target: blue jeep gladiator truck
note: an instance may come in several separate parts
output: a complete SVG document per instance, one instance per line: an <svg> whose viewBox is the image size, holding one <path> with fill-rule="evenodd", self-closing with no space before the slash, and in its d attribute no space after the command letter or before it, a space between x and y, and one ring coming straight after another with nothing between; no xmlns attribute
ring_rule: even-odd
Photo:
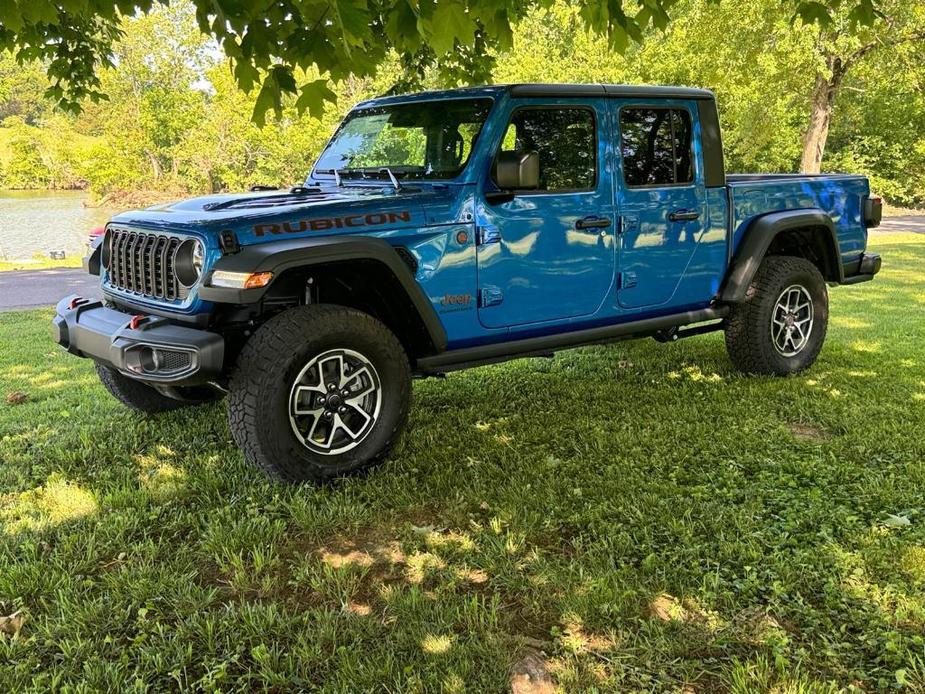
<svg viewBox="0 0 925 694"><path fill-rule="evenodd" d="M546 355L570 347L647 336L667 341L721 329L733 364L747 373L787 375L810 367L823 347L828 317L827 287L868 281L880 270L881 258L866 251L867 229L880 223L881 205L861 175L732 175L725 172L716 102L712 91L670 87L526 84L472 88L373 99L351 109L302 185L284 191L257 187L248 193L214 195L117 215L84 264L101 278L102 301L70 296L58 303L54 339L71 353L94 360L101 382L118 400L144 413L158 412L228 396L229 426L246 459L277 479L322 481L382 461L403 429L409 408L412 378L518 357Z"/></svg>

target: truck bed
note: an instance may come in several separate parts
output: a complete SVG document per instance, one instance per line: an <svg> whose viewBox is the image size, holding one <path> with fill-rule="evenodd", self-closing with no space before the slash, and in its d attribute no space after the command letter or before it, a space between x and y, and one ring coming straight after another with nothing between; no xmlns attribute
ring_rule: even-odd
<svg viewBox="0 0 925 694"><path fill-rule="evenodd" d="M831 217L836 226L842 262L848 263L859 258L866 246L867 232L863 217L864 201L869 194L869 186L865 176L838 174L727 174L726 179L729 196L729 210L732 231L732 251L736 250L750 221L758 215L785 209L819 208Z"/></svg>

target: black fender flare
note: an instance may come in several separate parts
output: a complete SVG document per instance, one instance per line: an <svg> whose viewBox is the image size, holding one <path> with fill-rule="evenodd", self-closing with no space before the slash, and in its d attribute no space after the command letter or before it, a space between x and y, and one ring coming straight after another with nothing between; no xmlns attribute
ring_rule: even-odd
<svg viewBox="0 0 925 694"><path fill-rule="evenodd" d="M278 277L288 270L304 267L349 261L373 261L383 264L399 282L421 318L436 351L441 352L446 349L447 341L445 330L429 298L415 279L410 269L390 244L383 239L355 236L328 236L330 237L289 239L245 246L239 252L221 257L207 274L199 293L202 300L227 304L250 304L260 301ZM272 272L275 278L265 288L241 289L208 286L212 275L217 270L246 273Z"/></svg>
<svg viewBox="0 0 925 694"><path fill-rule="evenodd" d="M768 249L778 234L794 229L809 228L818 228L823 237L823 242L833 256L834 275L826 279L840 283L844 281L844 269L840 254L838 239L833 221L827 213L818 208L805 208L764 214L750 222L737 251L732 259L719 295L719 300L724 303L739 303L745 300L746 293Z"/></svg>

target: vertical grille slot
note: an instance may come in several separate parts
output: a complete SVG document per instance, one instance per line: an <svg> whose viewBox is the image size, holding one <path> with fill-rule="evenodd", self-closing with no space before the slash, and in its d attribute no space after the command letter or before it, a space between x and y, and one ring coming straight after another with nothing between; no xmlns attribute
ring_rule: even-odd
<svg viewBox="0 0 925 694"><path fill-rule="evenodd" d="M110 228L110 262L108 270L108 284L114 288L153 298L158 298L172 301L185 298L187 291L181 287L175 274L174 255L181 242L178 238L166 235L118 228Z"/></svg>

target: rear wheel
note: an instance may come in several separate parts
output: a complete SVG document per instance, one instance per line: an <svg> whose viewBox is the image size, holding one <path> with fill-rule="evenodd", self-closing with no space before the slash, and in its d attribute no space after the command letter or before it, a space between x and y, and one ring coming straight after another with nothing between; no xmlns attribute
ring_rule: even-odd
<svg viewBox="0 0 925 694"><path fill-rule="evenodd" d="M802 371L814 363L822 347L827 331L828 299L825 281L815 265L803 258L784 256L768 256L763 261L747 291L745 301L734 306L728 318L725 336L728 353L735 366L746 373L785 375Z"/></svg>
<svg viewBox="0 0 925 694"><path fill-rule="evenodd" d="M100 381L112 396L125 405L137 411L149 414L164 412L213 401L223 397L220 392L206 386L170 387L170 396L147 384L128 377L113 368L97 363L95 367Z"/></svg>
<svg viewBox="0 0 925 694"><path fill-rule="evenodd" d="M248 461L276 479L289 482L322 481L373 466L383 460L397 440L406 421L410 402L410 365L401 344L392 332L375 318L353 309L331 305L317 305L291 309L265 323L243 348L229 386L229 420L232 434Z"/></svg>

